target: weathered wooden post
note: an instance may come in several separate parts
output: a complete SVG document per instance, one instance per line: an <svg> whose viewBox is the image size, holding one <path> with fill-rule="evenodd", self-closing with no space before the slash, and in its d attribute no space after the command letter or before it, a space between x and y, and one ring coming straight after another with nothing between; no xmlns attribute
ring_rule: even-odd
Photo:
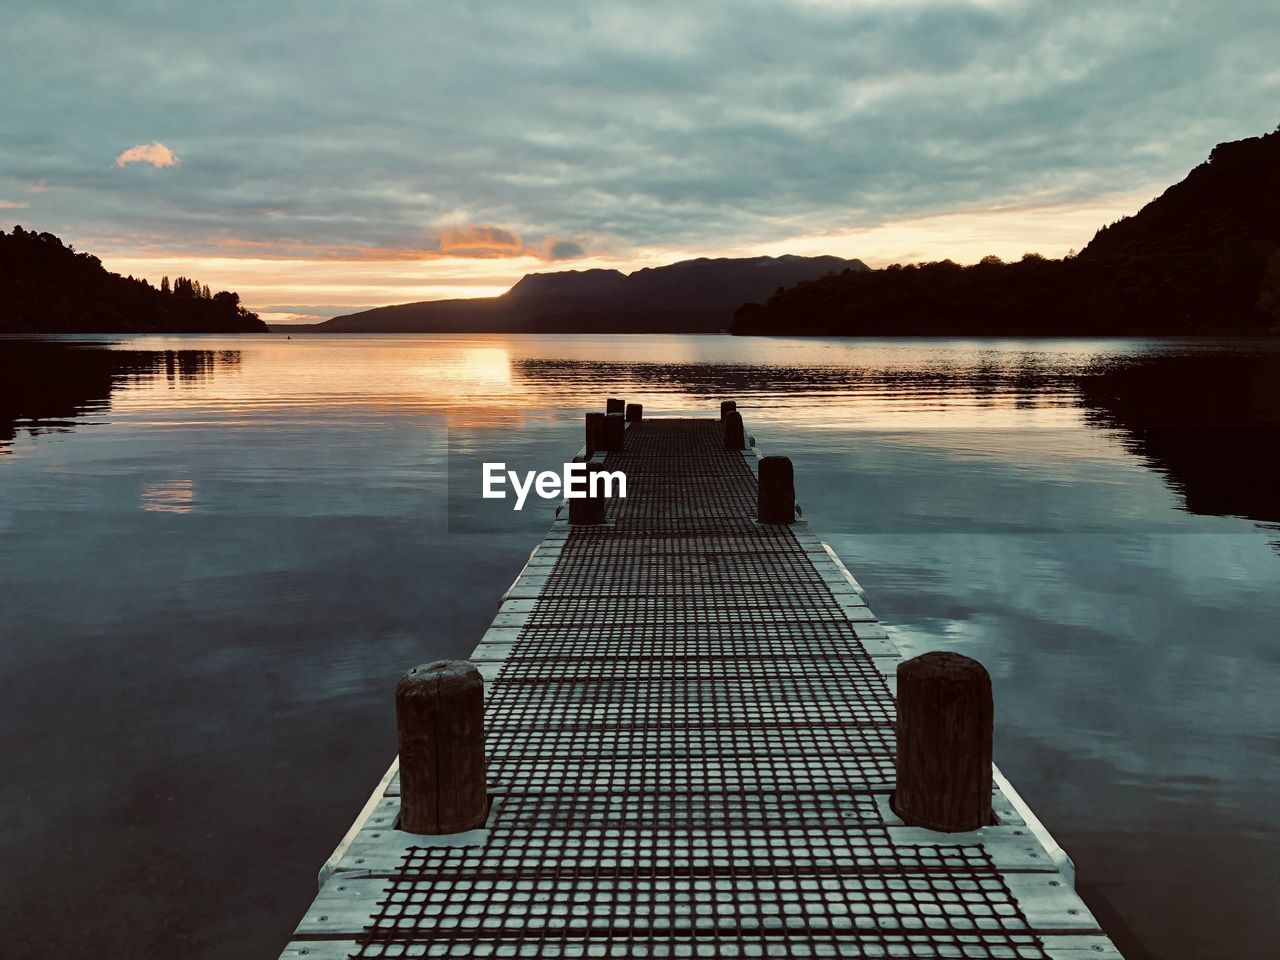
<svg viewBox="0 0 1280 960"><path fill-rule="evenodd" d="M604 425L605 413L590 412L585 415L585 456L589 459L595 451L603 449L604 445Z"/></svg>
<svg viewBox="0 0 1280 960"><path fill-rule="evenodd" d="M745 437L743 419L740 413L735 410L729 410L723 419L724 427L724 437L725 449L739 451L745 448Z"/></svg>
<svg viewBox="0 0 1280 960"><path fill-rule="evenodd" d="M586 469L586 479L588 498L569 498L569 520L571 525L596 525L605 523L606 499L603 494L603 487L598 496L592 496L591 474L605 469L603 465L588 463Z"/></svg>
<svg viewBox="0 0 1280 960"><path fill-rule="evenodd" d="M604 426L603 449L607 452L620 452L624 451L625 425L623 412L608 413L604 419Z"/></svg>
<svg viewBox="0 0 1280 960"><path fill-rule="evenodd" d="M477 668L469 662L442 660L413 668L400 679L395 692L401 798L398 829L417 834L451 834L483 826L487 816L483 720L483 681Z"/></svg>
<svg viewBox="0 0 1280 960"><path fill-rule="evenodd" d="M897 786L891 807L906 824L946 832L970 831L991 824L993 709L991 682L986 669L977 661L955 653L934 651L901 663L897 666Z"/></svg>
<svg viewBox="0 0 1280 960"><path fill-rule="evenodd" d="M720 409L720 419L723 420L726 418L726 414L732 411L736 411L736 401L732 400L726 400L721 402Z"/></svg>
<svg viewBox="0 0 1280 960"><path fill-rule="evenodd" d="M643 418L643 408L642 404L636 403L630 403L626 405L625 414L625 418L627 422L640 422Z"/></svg>
<svg viewBox="0 0 1280 960"><path fill-rule="evenodd" d="M611 414L616 413L621 414L625 414L625 400L617 398L608 398L606 402L606 413Z"/></svg>
<svg viewBox="0 0 1280 960"><path fill-rule="evenodd" d="M768 456L760 460L758 479L758 521L765 524L790 524L795 522L795 494L793 465L789 458L781 456Z"/></svg>

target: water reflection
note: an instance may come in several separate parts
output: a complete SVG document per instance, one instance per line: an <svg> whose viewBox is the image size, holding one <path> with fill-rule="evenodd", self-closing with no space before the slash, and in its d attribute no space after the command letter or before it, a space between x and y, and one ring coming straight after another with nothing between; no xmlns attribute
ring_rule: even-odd
<svg viewBox="0 0 1280 960"><path fill-rule="evenodd" d="M192 511L195 501L195 486L192 480L175 480L148 484L144 488L140 496L142 509L147 511L185 514Z"/></svg>
<svg viewBox="0 0 1280 960"><path fill-rule="evenodd" d="M448 459L503 459L522 470L558 464L582 442L582 412L610 394L644 402L647 414L708 414L723 395L736 398L767 451L792 455L805 512L866 584L877 612L908 650L955 649L980 657L997 685L997 759L1078 862L1085 894L1118 934L1131 927L1126 956L1262 958L1280 853L1280 718L1274 704L1280 681L1280 558L1256 527L1280 518L1268 457L1276 442L1280 350L1274 344L1149 341L841 341L706 337L122 338L114 343L0 341L0 445L22 455L0 457L1 702L0 859L25 882L0 904L0 926L24 958L71 957L90 941L103 956L273 956L312 898L315 867L346 828L394 750L388 691L406 664L468 654L550 516L544 505L488 521ZM70 701L49 695L71 675L95 677ZM65 922L66 890L82 890L74 926ZM57 443L43 430L84 425Z"/></svg>
<svg viewBox="0 0 1280 960"><path fill-rule="evenodd" d="M789 397L820 397L828 403L843 396L851 398L891 394L912 396L920 400L968 395L976 399L993 401L1005 396L1032 403L1059 391L1073 382L1070 368L1044 367L1039 358L987 358L968 363L965 358L931 357L926 353L880 366L869 365L859 351L833 357L801 366L766 361L749 364L691 362L597 361L526 358L515 361L514 368L525 384L538 391L560 388L578 396L584 385L602 381L631 385L638 389L675 391L690 400L729 394L760 406L783 402ZM925 363L911 366L911 359Z"/></svg>
<svg viewBox="0 0 1280 960"><path fill-rule="evenodd" d="M677 392L681 407L701 407L711 398L733 396L754 423L793 418L806 403L816 407L800 414L809 428L836 430L847 440L949 452L954 457L985 455L1029 463L1042 454L1056 470L1065 470L1064 453L1089 461L1102 454L1080 435L1072 410L1080 409L1088 426L1118 434L1123 448L1162 474L1188 513L1242 517L1266 523L1280 522L1280 491L1270 465L1280 437L1280 356L1272 344L1245 342L1234 344L1175 344L1156 351L1120 350L1097 356L999 350L963 352L921 350L893 358L874 343L837 354L839 362L801 366L764 362L749 365L523 358L512 364L520 382L532 393L577 400L584 385L610 381L638 393ZM986 516L967 512L991 530L1053 526L1040 503L1027 503L1018 523L1007 500ZM875 529L910 529L910 516L878 514L864 518ZM1116 512L1111 528L1146 526L1140 512ZM1092 528L1076 514L1069 528L1077 532ZM868 352L881 364L864 362ZM1032 410L1050 415L1028 418Z"/></svg>
<svg viewBox="0 0 1280 960"><path fill-rule="evenodd" d="M1125 447L1159 471L1181 496L1185 509L1194 514L1244 517L1270 523L1280 521L1280 487L1275 478L1275 452L1280 449L1280 363L1273 349L1255 353L1245 349L1208 349L1106 364L1079 380L1081 403L1091 424L1123 430Z"/></svg>
<svg viewBox="0 0 1280 960"><path fill-rule="evenodd" d="M87 340L28 339L0 337L0 454L9 453L19 430L32 437L50 433L67 432L86 416L99 415L110 409L113 392L125 385L159 380L173 389L182 384L198 385L210 379L218 368L237 365L240 361L239 350L144 350L110 349L110 343Z"/></svg>

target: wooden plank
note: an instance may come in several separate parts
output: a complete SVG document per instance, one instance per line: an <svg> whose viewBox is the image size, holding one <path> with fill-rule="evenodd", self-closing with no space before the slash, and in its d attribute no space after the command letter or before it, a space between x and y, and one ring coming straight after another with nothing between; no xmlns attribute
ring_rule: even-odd
<svg viewBox="0 0 1280 960"><path fill-rule="evenodd" d="M327 883L343 878L396 874L402 867L405 855L411 848L428 847L476 847L485 845L491 836L489 827L443 836L432 836L407 833L395 828L399 812L399 781L394 777L387 785L385 795L380 798L373 815L366 820L347 846ZM493 813L491 808L489 823L493 823Z"/></svg>
<svg viewBox="0 0 1280 960"><path fill-rule="evenodd" d="M981 828L975 831L956 833L941 833L923 828L899 826L887 828L889 836L894 846L980 846L989 854L998 870L1014 872L1049 872L1060 875L1052 857L1031 831L1024 826L1009 824Z"/></svg>
<svg viewBox="0 0 1280 960"><path fill-rule="evenodd" d="M290 942L280 955L280 960L347 960L360 952L360 945L353 939L346 940L310 940Z"/></svg>
<svg viewBox="0 0 1280 960"><path fill-rule="evenodd" d="M356 939L361 935L377 911L379 902L385 899L391 883L386 879L347 878L339 876L327 883L304 915L293 935L295 941L311 938L326 938L341 937Z"/></svg>
<svg viewBox="0 0 1280 960"><path fill-rule="evenodd" d="M1050 960L1123 960L1121 953L1107 937L1102 935L1083 935L1079 936L1061 935L1049 935L1041 938L1044 949Z"/></svg>
<svg viewBox="0 0 1280 960"><path fill-rule="evenodd" d="M385 803L385 792L398 773L398 757L391 764L356 817L352 825L318 872L318 885L322 888L340 867L347 856L350 847L362 830L366 830L371 822L381 823L379 807Z"/></svg>
<svg viewBox="0 0 1280 960"><path fill-rule="evenodd" d="M296 941L311 938L359 937L375 916L379 903L385 900L391 888L390 878L356 878L339 876L327 883L303 917L292 938ZM1065 946L1069 943L1064 935L1068 933L1102 935L1097 922L1077 895L1065 883L1049 874L1009 874L1003 881L1033 929L1056 931L1057 940Z"/></svg>
<svg viewBox="0 0 1280 960"><path fill-rule="evenodd" d="M1065 878L1056 872L1042 873L1007 874L1003 879L1006 886L1013 895L1032 929L1043 930L1102 933L1097 921Z"/></svg>
<svg viewBox="0 0 1280 960"><path fill-rule="evenodd" d="M469 659L476 663L493 661L500 663L508 658L514 648L514 643L496 643L480 642L472 652Z"/></svg>
<svg viewBox="0 0 1280 960"><path fill-rule="evenodd" d="M1123 960L1122 956L1106 936L1069 936L1050 936L1042 938L1043 949L1049 960ZM280 960L347 960L360 951L359 943L354 939L340 940L308 940L291 942L280 956Z"/></svg>
<svg viewBox="0 0 1280 960"><path fill-rule="evenodd" d="M1073 862L1022 798L997 766L993 765L993 776L1007 804L1016 810L1019 817L1028 827L1046 849L1056 865L1074 889L1076 878L1076 870Z"/></svg>

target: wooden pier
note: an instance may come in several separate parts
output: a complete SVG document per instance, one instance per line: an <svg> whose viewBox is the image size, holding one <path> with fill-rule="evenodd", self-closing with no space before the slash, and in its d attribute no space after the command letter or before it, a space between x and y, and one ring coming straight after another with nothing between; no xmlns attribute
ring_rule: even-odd
<svg viewBox="0 0 1280 960"><path fill-rule="evenodd" d="M400 783L394 764L320 875L320 892L283 954L286 958L512 957L597 958L1031 958L1114 960L1120 956L1074 891L1074 868L997 770L992 769L992 824L959 834L903 825L889 803L895 784L895 675L901 657L846 568L804 523L757 523L758 451L725 449L725 423L709 418L628 421L622 448L593 458L627 475L627 498L609 501L605 524L570 524L566 507L533 553L471 657L485 679L484 716L489 812L483 827L443 837L398 831Z"/></svg>

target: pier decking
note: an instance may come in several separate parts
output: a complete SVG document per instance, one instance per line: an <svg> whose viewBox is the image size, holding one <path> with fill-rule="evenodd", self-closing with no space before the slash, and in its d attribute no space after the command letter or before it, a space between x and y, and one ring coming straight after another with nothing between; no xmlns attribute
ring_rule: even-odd
<svg viewBox="0 0 1280 960"><path fill-rule="evenodd" d="M1120 956L1073 890L1073 868L997 770L992 786L996 825L957 835L903 826L888 806L895 779L894 679L899 653L868 607L854 578L803 521L787 527L756 524L756 451L727 452L715 419L661 419L629 424L623 452L603 455L607 467L627 474L628 497L610 501L606 526L569 526L565 509L507 594L472 658L486 678L487 777L493 804L484 829L434 839L397 831L398 782L394 765L322 873L320 893L283 954L287 958L405 957L703 957L1032 958L1114 960Z"/></svg>

